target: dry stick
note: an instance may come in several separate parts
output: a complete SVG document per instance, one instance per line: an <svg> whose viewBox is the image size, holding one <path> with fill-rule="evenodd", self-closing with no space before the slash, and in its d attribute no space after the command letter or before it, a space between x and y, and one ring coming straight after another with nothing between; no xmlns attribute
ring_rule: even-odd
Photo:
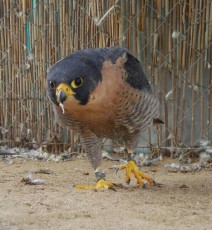
<svg viewBox="0 0 212 230"><path fill-rule="evenodd" d="M160 67L162 64L162 56L161 54L163 50L162 38L163 34L162 32L164 31L164 27L160 27L160 30L158 32L159 37L157 38L159 39L158 44L159 54L160 52L158 64ZM158 126L157 127L157 132L158 146L161 146L162 140L162 130L160 125ZM162 21L161 22L162 8L162 4L158 4L160 3L158 1L157 8L157 9L159 13L158 21L158 25L160 25ZM159 76L162 76L163 72L161 67L158 73L158 76L157 85L160 90L161 88L161 79L159 79ZM157 96L159 97L160 104L162 103L161 98L161 92L157 92Z"/></svg>
<svg viewBox="0 0 212 230"><path fill-rule="evenodd" d="M166 23L165 26L165 37L167 42L165 44L165 54L167 57L167 55L169 51L169 39L171 36L168 23ZM164 91L167 95L168 91L168 81L169 75L168 64L167 62L167 66L165 70L164 71L164 78L163 82L164 86ZM168 103L167 100L164 104L164 118L165 126L168 126L168 114L169 116L168 108ZM165 6L165 15L167 15L169 11L169 1L167 0ZM165 137L168 137L169 136L169 132L168 129L165 129ZM165 145L168 146L169 144L169 140L166 138L166 140Z"/></svg>
<svg viewBox="0 0 212 230"><path fill-rule="evenodd" d="M195 120L196 105L193 105L192 108L192 116L191 133L191 145L195 144L194 143L194 139L195 125ZM198 34L197 24L195 23L193 27L193 31L192 35L193 35L192 39L192 43L191 48L195 49L196 45L196 38ZM191 71L192 75L191 77L191 81L192 87L194 87L196 83L195 80L195 78L197 71L195 71L195 65L192 72L192 69ZM192 89L192 104L194 104L196 100L196 93L194 89ZM192 56L192 60L195 60L194 55L196 54L194 50L191 50ZM194 6L195 1L193 3L192 9L197 9L198 5L197 6L198 2L196 2L196 6ZM198 16L197 12L195 12L195 17L194 19L195 21Z"/></svg>
<svg viewBox="0 0 212 230"><path fill-rule="evenodd" d="M49 122L50 118L49 120L47 117L48 121L46 121L46 117L48 113L49 108L48 105L49 101L43 100L41 102L43 111L42 122L40 122L40 128L42 131L41 133L42 137L39 141L41 143L46 140L46 138L48 135L49 127L50 127ZM46 75L46 71L49 66L51 50L50 47L50 41L47 45L47 41L45 40L44 42L42 39L42 42L43 48L46 54L46 59L44 60L45 62L41 68L41 72ZM44 33L48 41L49 39L49 31L51 28L49 24L48 25L49 21L47 17L48 13L48 9L47 4L43 11L43 14L45 26L44 28L45 32ZM45 96L46 83L45 78L46 80L46 76L45 75L44 79L41 79L42 87L41 85L42 92ZM37 68L38 71L39 70L40 69ZM43 139L44 137L45 137L45 139ZM39 75L39 71L38 72Z"/></svg>
<svg viewBox="0 0 212 230"><path fill-rule="evenodd" d="M116 11L115 11L110 15L110 19L113 26L111 28L111 34L110 35L111 39L110 39L112 43L113 47L115 45L116 39L116 26L117 26L115 18L116 16ZM109 27L109 23L107 26Z"/></svg>
<svg viewBox="0 0 212 230"><path fill-rule="evenodd" d="M88 48L88 42L89 44L88 40L90 28L90 26L93 20L98 18L99 17L97 15L95 15L93 19L91 14L90 16L90 14L91 2L89 2L88 9L88 13L89 17L87 21L87 24L85 30L85 36L86 34L85 40L86 48Z"/></svg>
<svg viewBox="0 0 212 230"><path fill-rule="evenodd" d="M49 40L52 42L53 42L52 36L51 38L53 28L51 8L47 8L46 7L46 15L48 15L48 28L47 32L48 31L47 35ZM51 119L50 119L52 111L51 113L51 111L52 107L50 105L47 110L47 120L48 126L47 124L48 128L46 134L46 140L47 142L50 138L51 134L51 130L53 130L52 125ZM52 60L49 60L50 56L52 59L53 55L52 52L53 48L51 43L46 44L46 42L44 43L48 46L48 50L46 51L49 51L48 60L49 64L52 64ZM47 10L48 9L48 12Z"/></svg>
<svg viewBox="0 0 212 230"><path fill-rule="evenodd" d="M48 112L47 111L47 101L43 99L43 95L45 95L45 91L46 83L45 85L46 73L45 68L47 68L47 64L49 59L49 47L50 46L46 45L46 40L43 45L44 46L43 48L45 51L46 55L46 59L44 60L44 64L41 68L41 73L43 73L43 78L40 78L40 82L41 86L40 85L41 91L41 105L42 115L40 125L40 138L39 140L39 135L37 140L39 143L40 146L42 144L45 139L42 138L47 135L48 129L48 123L45 119ZM44 26L43 33L45 29L45 35L48 40L49 38L46 29L48 23L46 19L46 15L47 7L44 6L43 12L44 22L45 28ZM39 74L39 69L37 66L37 74ZM49 30L49 25L48 28Z"/></svg>
<svg viewBox="0 0 212 230"><path fill-rule="evenodd" d="M124 4L124 10L123 14L125 18L124 17L124 22L123 33L125 34L126 40L124 44L124 48L125 47L129 48L129 44L128 43L129 39L128 34L129 32L125 29L128 28L129 24L128 20L129 20L127 16L128 16L128 14L127 10L129 9L127 5L127 1L123 1L125 2L121 4ZM127 31L128 33L125 32Z"/></svg>
<svg viewBox="0 0 212 230"><path fill-rule="evenodd" d="M210 2L210 6L209 4L208 11L210 12L210 16L208 16L209 20L208 18L208 41L211 41L212 39L212 28L211 24L212 18L212 2L209 0ZM209 60L211 60L210 57ZM210 48L209 51L210 53ZM210 63L211 64L212 66L212 63Z"/></svg>
<svg viewBox="0 0 212 230"><path fill-rule="evenodd" d="M76 48L79 49L80 45L79 47L80 41L79 43L80 31L80 23L79 19L80 15L80 10L78 9L82 6L78 6L77 10L76 13L77 11L76 16L77 23L76 32Z"/></svg>
<svg viewBox="0 0 212 230"><path fill-rule="evenodd" d="M176 76L175 67L172 67L176 65L175 64L176 60L175 59L176 55L175 48L172 52L171 57L170 63L171 63L172 83L172 92L173 98L176 98ZM172 103L172 126L171 143L171 147L173 148L176 142L176 108L176 100L173 100ZM176 32L176 16L177 18L176 12L176 8L175 10L174 8L172 17L173 27ZM175 40L171 40L173 41L170 41L170 45L172 44L174 45ZM171 157L173 157L173 153L171 150ZM175 6L175 2L174 0L174 4Z"/></svg>
<svg viewBox="0 0 212 230"><path fill-rule="evenodd" d="M51 55L52 61L51 59L51 64L55 63L56 59L55 58L55 54L56 50L54 46L52 45L55 45L55 28L53 16L54 14L54 10L53 5L52 5L49 10L49 14L47 14L47 16L49 20L50 26L49 37L51 40L52 44L50 48L51 48ZM48 108L48 120L49 126L48 139L47 139L49 142L55 129L55 125L52 123L50 118L52 117L53 113L52 109L52 105L51 104Z"/></svg>
<svg viewBox="0 0 212 230"><path fill-rule="evenodd" d="M14 87L14 82L13 78L10 78L10 89L11 89L9 105L10 103L10 111L12 112L12 116L15 116L16 114L16 118L18 118L14 108L15 106L15 100L12 98L15 98L14 92L15 86ZM14 17L14 10L12 6L11 5L12 9L10 12L10 17L9 19L10 23L10 27L14 32L14 24L15 26ZM14 57L13 56L15 51L15 47L13 46L8 53L8 60L13 60ZM11 134L11 139L12 139L16 136L14 135L16 130L15 129L15 125L13 117L12 119ZM13 76L13 65L10 64L9 67L9 76ZM15 43L14 38L12 33L10 33L10 44L14 44Z"/></svg>
<svg viewBox="0 0 212 230"><path fill-rule="evenodd" d="M91 17L95 15L96 11L95 13L95 8L94 1L92 1L90 10L91 16ZM91 34L94 34L94 27L95 25L93 20L91 23L91 27L89 32L88 30L89 34L89 39L91 36ZM93 46L93 39L95 38L92 38L92 41L91 46Z"/></svg>
<svg viewBox="0 0 212 230"><path fill-rule="evenodd" d="M112 13L114 12L112 11L111 10L110 14L108 14L106 13L105 12L106 11L107 12L108 7L110 9L111 6L108 2L107 9L104 11L104 14L101 15L101 19L105 17L104 16L107 14L107 16L105 19L104 27L102 28L105 28L106 34L107 45L109 46L113 46L114 45L113 40L114 36L113 38L114 34L113 36L114 23L112 19L113 19L113 15L115 14L111 14ZM103 39L105 39L104 37Z"/></svg>
<svg viewBox="0 0 212 230"><path fill-rule="evenodd" d="M29 101L30 105L33 103L33 108L36 108L36 111L32 111L30 108L30 113L31 111L33 119L32 122L31 127L34 127L33 131L32 129L33 135L31 136L36 137L36 139L37 141L40 136L41 139L42 135L42 131L43 129L41 123L42 125L42 118L40 121L40 126L36 118L34 120L34 112L38 118L39 117L41 112L40 109L40 102L38 98L41 93L40 91L41 89L40 85L40 81L37 81L36 75L37 76L42 75L40 74L38 75L38 70L39 68L39 73L43 72L41 71L41 67L37 67L34 58L32 62L31 60L32 70L32 82L34 85L36 80L37 89L32 89L36 91L33 94L34 99L33 101ZM32 11L30 16L32 19L32 14L33 16L33 20L31 24L32 28L31 26L31 48L30 46L31 50L33 46L35 41L38 41L40 32L39 34L37 31L40 25L41 25L37 19L37 13L39 13L41 19L42 18L43 18L41 11L42 10L41 5L42 4L39 5L35 4L33 9L30 7L33 11ZM38 49L35 49L36 53ZM38 57L36 54L35 58ZM32 50L29 51L32 52ZM36 124L33 123L36 122Z"/></svg>
<svg viewBox="0 0 212 230"><path fill-rule="evenodd" d="M140 32L141 28L140 21L140 15L143 13L141 12L138 14L138 9L140 9L141 1L137 1L137 4L135 4L136 10L136 15L138 15L137 17L136 24L137 31L136 32L136 38L135 43L137 44L136 49L136 54L138 59L141 63L142 66L143 64L141 58L140 58L141 56L140 51L141 53L140 38Z"/></svg>
<svg viewBox="0 0 212 230"><path fill-rule="evenodd" d="M124 11L124 6L123 2L121 2L119 16L119 31L118 40L121 41L121 44L119 45L124 46L124 39L122 38L123 34L124 27L123 24L123 20L125 20L122 16L122 15Z"/></svg>
<svg viewBox="0 0 212 230"><path fill-rule="evenodd" d="M84 36L83 29L83 25L84 27L83 22L83 18L85 17L79 17L79 21L78 19L79 25L78 23L79 31L79 37L77 38L81 38L79 42L80 49L83 49L83 41L84 37L82 36ZM83 6L80 7L83 8ZM80 15L80 10L79 13Z"/></svg>
<svg viewBox="0 0 212 230"><path fill-rule="evenodd" d="M101 19L105 18L105 22L102 28L103 29L106 31L106 37L105 39L103 34L102 32L103 40L107 39L105 40L107 40L107 45L110 46L114 45L113 42L113 34L114 24L112 20L113 14L110 14L114 12L113 11L109 11L111 12L107 14L107 9L111 9L109 8L113 5L112 4L111 5L109 1L107 4L107 7L104 12L101 13L103 13L100 17ZM112 1L111 3L113 3Z"/></svg>
<svg viewBox="0 0 212 230"><path fill-rule="evenodd" d="M29 98L24 101L26 101L26 105L28 116L27 120L26 125L31 131L31 137L36 137L40 132L36 129L38 129L38 124L35 118L39 116L39 114L40 114L38 110L39 106L39 102L36 97L38 95L34 92L34 88L33 85L35 84L36 68L36 67L32 62L28 64L30 64L30 68L27 72L26 87L27 91L26 92L26 97L28 97ZM35 36L33 28L34 26L35 28L34 23L37 24L37 23L34 19L34 14L36 14L37 6L38 5L34 5L34 8L32 8L32 3L31 1L28 5L28 12L31 14L28 14L28 24L30 36L30 43L32 46L34 39L35 41ZM24 63L26 63L27 56L29 55L29 51L27 48L25 51L25 58ZM39 86L36 81L37 88ZM30 127L29 125L30 122Z"/></svg>
<svg viewBox="0 0 212 230"><path fill-rule="evenodd" d="M15 104L17 103L16 98L15 90L16 86L14 81L15 81L14 77L13 73L14 75L13 67L14 67L13 63L11 66L11 64L7 67L9 67L9 72L11 87L11 98L10 105L11 103L12 114L15 115L17 120L18 120L18 115L15 109ZM15 23L13 11L14 11L13 6L11 11L10 9L10 19L9 17L10 22L11 30L10 29L11 42L13 45L10 49L9 53L8 51L8 56L9 60L14 60L15 50L16 52L15 46L16 42L14 38L16 33L15 28ZM16 123L14 123L12 124L13 132L13 138L15 137L16 127Z"/></svg>
<svg viewBox="0 0 212 230"><path fill-rule="evenodd" d="M3 69L0 64L0 79L1 83L0 88L0 100L1 106L0 106L2 110L0 114L0 125L6 128L6 110L5 106L6 100L3 100L4 97L5 99L5 93L3 89L4 89L4 82L6 82L4 78L6 70L4 68L4 72L3 73ZM4 59L3 58L4 52L5 52L5 48L4 43L5 45L4 39L0 39L0 48L3 52L2 54L0 51L0 60ZM1 28L0 35L7 34L3 32L6 30L4 29L6 28ZM2 8L3 10L3 2L0 3ZM1 135L2 139L4 139L5 135Z"/></svg>
<svg viewBox="0 0 212 230"><path fill-rule="evenodd" d="M146 37L149 38L150 38L150 31L152 31L152 15L149 15L149 13L147 10L146 15L147 15L145 23L146 33L147 34ZM150 145L148 146L151 151L151 135L149 127L147 131L147 133L149 142L148 144ZM153 73L152 65L151 63L150 70L150 79L153 84L152 74L153 76L152 71ZM144 60L147 60L149 54L145 52L145 55ZM148 62L145 62L145 64L146 66Z"/></svg>
<svg viewBox="0 0 212 230"><path fill-rule="evenodd" d="M200 67L199 71L200 79L200 93L199 91L200 95L200 112L201 110L200 116L201 114L200 119L200 133L202 139L204 135L204 120L205 122L204 115L204 99L203 88L204 80L203 82L204 69L204 65L202 60L200 60Z"/></svg>
<svg viewBox="0 0 212 230"><path fill-rule="evenodd" d="M66 1L65 4L65 10L64 8L65 13L64 20L66 23L64 25L64 32L65 36L64 45L64 56L65 56L71 53L70 42L70 32L69 28L71 27L70 24L70 14L69 16L70 10L70 1ZM62 21L61 23L63 23Z"/></svg>
<svg viewBox="0 0 212 230"><path fill-rule="evenodd" d="M155 52L155 60L158 66L161 66L162 64L162 55L160 55L162 52L162 29L164 28L160 27L158 30L157 34L154 34L154 43L155 43L154 47L155 51L156 49L160 52ZM160 26L161 22L162 9L162 4L158 4L160 3L158 1L156 5L158 14L157 18L159 19L155 22L158 22L155 24L157 27L157 29L159 24ZM162 68L159 69L161 70L157 70L157 76L155 76L156 82L155 80L155 89L156 87L157 86L159 90L161 87L161 81L160 77L162 74ZM160 125L156 127L157 129L157 142L158 146L160 146L162 141L162 134ZM158 90L154 89L155 93L156 92L156 95L159 99L161 105L161 94ZM155 27L154 30L156 29Z"/></svg>
<svg viewBox="0 0 212 230"><path fill-rule="evenodd" d="M208 89L208 113L207 118L208 116L207 123L207 127L211 127L212 117L212 93L211 94L212 90L212 74L211 67L208 72L209 73L208 78L208 82L211 87L211 89ZM209 49L208 55L209 57L212 56L212 54L210 50ZM209 138L209 134L208 132L208 136ZM211 130L207 131L210 132L210 131Z"/></svg>
<svg viewBox="0 0 212 230"><path fill-rule="evenodd" d="M183 117L185 113L185 105L186 87L186 80L183 80L182 83L183 84L182 89L182 98L180 108L181 112L180 115L179 120L183 122L181 124L180 126L179 135L179 139L183 144L183 132L184 126ZM186 62L186 46L185 39L186 39L185 37L182 41L181 52L181 74L183 74L185 70ZM184 2L181 13L182 17L182 22L180 25L180 35L183 35L183 33L186 29L186 17L185 19L186 14L185 9L186 11L186 2ZM185 76L183 75L182 77L184 78Z"/></svg>
<svg viewBox="0 0 212 230"><path fill-rule="evenodd" d="M137 41L136 39L137 47L137 54L139 54L142 48L141 48L142 46L140 45L141 41L140 42L141 36L140 38L141 32L141 19L143 12L143 11L138 15L137 20L137 31L138 29L137 36ZM137 1L137 3L136 8L139 9L140 9L141 3L141 1ZM141 57L141 55L140 55L138 56L137 57L140 62L142 62ZM143 63L142 64L143 66Z"/></svg>
<svg viewBox="0 0 212 230"><path fill-rule="evenodd" d="M91 11L92 9L91 10L92 4L92 0L89 5L89 12L88 10L90 18L90 19L87 29L87 46L89 49L90 45L90 41L91 27L93 23L94 25L94 19L93 21L92 17L96 17L96 20L98 20L98 15L92 15Z"/></svg>
<svg viewBox="0 0 212 230"><path fill-rule="evenodd" d="M66 56L68 54L67 50L68 51L66 47L67 31L67 25L68 21L66 21L66 10L67 12L66 6L67 8L66 3L66 1L65 1L62 6L61 9L62 9L61 16L60 18L63 20L60 20L60 26L62 29L61 33L62 49L62 57ZM84 25L83 26L84 28Z"/></svg>
<svg viewBox="0 0 212 230"><path fill-rule="evenodd" d="M194 33L194 26L193 26L190 31L190 38L191 42L190 51L190 56L189 61L190 61L189 65L193 65L192 64L194 58L192 57L194 56L193 53L192 47L194 46L194 42L195 36L193 35ZM192 107L191 124L191 137L190 135L191 139L190 143L192 146L193 140L194 124L194 116L193 118L194 110L194 106ZM191 88L193 84L193 74L192 69L188 72L190 72L190 78ZM189 2L189 7L190 11L188 12L191 12L194 7L194 5L193 7L194 2ZM194 101L194 92L192 89L192 105ZM192 18L193 20L192 16L192 13L190 13L190 17L191 23L193 23Z"/></svg>
<svg viewBox="0 0 212 230"><path fill-rule="evenodd" d="M20 123L24 122L23 121L23 107L22 109L23 103L23 95L24 91L22 91L23 84L22 86L23 79L23 75L21 69L22 61L23 57L22 59L23 53L22 55L23 47L24 46L19 46L18 52L17 55L17 73L18 77L17 79L17 83L16 88L17 86L17 92L19 95L19 99L16 103L16 108L18 112L18 116L16 126L16 134L15 132L16 137L20 137ZM22 34L20 30L19 31L19 35L18 39L22 42ZM22 28L23 26L22 21L20 21L19 24L19 28Z"/></svg>
<svg viewBox="0 0 212 230"><path fill-rule="evenodd" d="M75 7L75 0L73 0L71 1L72 5L72 26L73 24L72 29L72 46L73 50L76 50L75 45L75 35L76 37L75 32L75 25L76 27L75 22L75 16L76 12Z"/></svg>
<svg viewBox="0 0 212 230"><path fill-rule="evenodd" d="M137 45L136 41L137 33L136 35L137 27L137 22L138 18L136 18L136 19L132 21L133 25L132 30L132 35L130 36L134 36L130 39L132 40L131 45L132 43L132 49L131 49L134 54L136 54L136 49ZM133 5L131 5L132 9L132 18L136 17L134 16L137 15L136 8L135 0L133 0L131 4Z"/></svg>
<svg viewBox="0 0 212 230"><path fill-rule="evenodd" d="M199 82L197 82L197 85L200 85L199 93L200 97L200 132L201 138L203 138L204 130L204 100L203 89L202 87L204 83L204 68L203 63L201 58L200 61L198 63L199 68L199 72L197 72L199 76L198 75ZM204 11L201 19L200 17L199 27L199 31L198 42L199 46L198 49L200 52L200 54L203 50L203 38L204 30L203 32L204 24L204 20L205 16ZM202 3L202 1L200 1L199 9L201 9Z"/></svg>
<svg viewBox="0 0 212 230"><path fill-rule="evenodd" d="M180 121L181 113L180 109L181 105L181 99L182 95L181 90L181 80L182 82L181 75L181 64L180 66L181 58L181 54L180 56L181 50L181 44L182 44L180 36L179 35L176 39L178 46L177 44L176 57L176 77L178 81L176 81L177 87L177 100L176 105L177 103L176 114L176 122L177 124L179 119ZM182 14L181 10L182 8L182 4L178 4L176 8L176 13L177 19L176 24L176 30L178 33L181 32L181 26ZM177 127L176 128L176 137L175 141L177 142L177 145L179 145L179 140L181 144L181 138L179 135L181 124Z"/></svg>
<svg viewBox="0 0 212 230"><path fill-rule="evenodd" d="M86 17L83 17L83 48L84 48L88 47L86 45L86 29L89 25L89 19L86 15ZM86 2L84 5L84 9L86 6L86 11L88 9L87 4Z"/></svg>
<svg viewBox="0 0 212 230"><path fill-rule="evenodd" d="M113 41L114 39L113 45L115 46L117 44L118 38L118 32L119 28L117 27L119 27L118 22L118 13L120 9L118 9L113 13L115 14L112 14L114 24L114 28L113 35L114 33L113 37L114 35ZM115 5L115 2L114 3Z"/></svg>
<svg viewBox="0 0 212 230"><path fill-rule="evenodd" d="M94 47L95 47L95 38L96 40L95 36L91 36L94 34L95 34L96 23L95 25L94 21L92 21L91 26L91 30L89 36L90 34L90 38L92 38L91 46ZM93 4L92 7L92 15L95 15L96 11L95 8L95 4Z"/></svg>
<svg viewBox="0 0 212 230"><path fill-rule="evenodd" d="M211 127L212 117L212 83L212 70L211 72L212 64L211 60L212 54L211 49L209 49L208 52L207 56L208 64L207 62L208 74L208 85L210 85L211 86L211 90L209 87L208 92L208 94L207 99L208 97L207 114L207 126ZM212 29L210 25L210 23L212 20L212 2L209 7L207 9L207 17L206 21L207 23L206 28L207 26L206 32L207 36L206 37L207 41L211 41L212 37ZM209 136L210 129L208 132L208 138ZM207 45L208 46L207 42L205 42ZM211 0L207 0L209 1Z"/></svg>
<svg viewBox="0 0 212 230"><path fill-rule="evenodd" d="M50 134L51 124L50 113L50 106L48 106L49 101L45 101L44 106L45 115L43 116L43 120L42 124L45 128L43 131L43 137L45 138L44 141L45 141L49 140ZM52 39L50 37L52 27L50 26L51 16L49 7L46 7L45 10L45 20L47 28L46 27L46 32L47 40L51 41L52 43ZM51 65L51 61L50 57L52 57L52 55L51 50L52 52L51 46L51 42L47 43L47 41L44 42L45 49L46 55L47 53L46 60L44 61L48 62L43 66L42 70L46 73L45 68L49 68L49 65ZM42 81L45 82L45 79ZM45 87L42 89L45 90ZM48 14L48 18L47 16Z"/></svg>
<svg viewBox="0 0 212 230"><path fill-rule="evenodd" d="M23 76L20 76L21 57L21 49L23 46L21 48L18 43L16 51L16 57L14 60L16 67L14 74L18 77L15 80L16 88L15 92L16 98L18 95L19 99L15 104L15 111L18 111L18 116L17 121L15 127L16 130L15 133L16 136L19 136L18 132L20 131L18 121L20 122L21 121L22 109L19 108L22 106L21 99L22 95L21 94L20 85L20 81L22 77ZM21 35L20 28L24 27L23 26L22 24L22 20L21 16L18 20L16 33L18 36L17 40L21 41ZM20 9L19 9L20 11L22 10Z"/></svg>
<svg viewBox="0 0 212 230"><path fill-rule="evenodd" d="M11 130L10 126L11 122L11 116L8 115L9 109L9 102L8 104L9 98L9 94L8 90L6 90L4 95L5 99L5 109L4 107L5 115L5 124L4 126L7 130L9 127L9 131L6 136L7 136L7 140L9 138L10 140L11 136ZM6 19L4 19L5 27L2 29L4 29L3 33L5 34L5 40L1 39L0 40L2 40L3 46L2 44L3 50L3 56L5 55L2 60L4 64L5 61L6 63L7 51L8 47L10 47L9 42L9 33L7 33L7 29L9 26L9 20L7 20L8 16L5 16ZM7 65L4 72L4 77L5 85L7 88L9 84L9 80L10 80L8 76L9 76L8 71L8 65ZM9 1L6 2L5 12L8 12L8 10L10 7L9 5L8 7Z"/></svg>
<svg viewBox="0 0 212 230"><path fill-rule="evenodd" d="M37 94L38 95L39 95L40 87L39 83L36 78L36 75L37 69L33 62L31 62L30 65L31 65L30 69L29 76L27 79L27 83L28 87L27 92L26 92L28 96L33 97L32 99L28 100L27 99L28 116L30 116L31 123L31 127L29 128L33 127L33 130L31 130L32 134L33 137L37 137L37 135L40 135L40 130L37 129L39 129L38 126L39 125L36 119L40 114L39 107L39 102ZM36 28L38 24L35 16L38 10L36 5L32 6L34 7L33 9L31 4L31 7L29 4L29 8L28 10L30 13L28 20L29 26L30 26L29 31L31 40L30 41L32 47L34 41L36 41L36 35L35 26ZM37 87L37 91L34 91L34 87L33 86L35 83ZM25 52L25 54L26 58L27 56L29 53L30 52ZM30 9L32 9L31 13L30 10ZM30 22L32 22L33 23L29 23ZM34 25L35 23L36 25L36 26ZM30 78L31 76L31 80ZM33 91L33 95L32 93Z"/></svg>
<svg viewBox="0 0 212 230"><path fill-rule="evenodd" d="M115 16L116 28L115 32L116 34L115 44L114 45L120 44L119 43L119 29L120 21L119 20L120 8L119 8Z"/></svg>
<svg viewBox="0 0 212 230"><path fill-rule="evenodd" d="M111 21L111 14L107 14L103 15L103 16L105 23L102 24L102 28L104 31L104 27L107 34L108 37L109 35L109 40L111 44L112 42L112 35L113 25ZM109 7L111 6L109 5L108 5Z"/></svg>
<svg viewBox="0 0 212 230"><path fill-rule="evenodd" d="M98 30L95 23L94 26L94 27L98 32L99 30L99 42L98 40L99 47L103 47L103 38L104 40L103 32L103 28L106 28L106 23L102 24L99 28L98 26ZM107 29L106 30L107 32Z"/></svg>
<svg viewBox="0 0 212 230"><path fill-rule="evenodd" d="M23 113L24 117L23 123L24 125L24 135L26 135L26 130L29 122L32 121L31 124L31 125L30 129L32 126L32 122L34 123L34 113L35 115L37 111L35 99L31 98L32 94L31 84L32 82L32 77L31 73L32 69L32 66L30 66L30 68L22 72L25 77L24 86L24 90L25 94L23 99L24 107ZM29 40L29 32L31 38L30 27L30 22L29 24L30 17L31 15L29 14L31 6L30 8L29 4L26 4L28 19L27 18L28 24L28 30L26 31L25 32L25 46L24 53L22 57L23 64L25 65L27 64L26 59L28 52L27 40ZM31 41L28 41L28 43L29 45ZM35 135L35 132L32 134Z"/></svg>
<svg viewBox="0 0 212 230"><path fill-rule="evenodd" d="M14 139L15 135L14 134L14 126L13 128L14 121L14 117L15 113L13 105L13 91L10 91L9 94L8 103L9 101L9 109L8 111L12 113L11 120L11 124L10 122L11 128L11 133L10 138L11 140ZM12 19L13 19L12 15L14 12L14 10L11 10L10 12L10 16L8 22L9 20L9 28L12 28L13 23ZM9 46L12 44L13 44L13 37L11 32L8 40ZM8 65L8 76L12 76L12 65ZM13 82L12 78L8 78L11 80L8 83L10 90L13 90ZM13 59L11 57L12 53L8 52L8 60L9 60ZM11 4L10 7L12 7ZM11 49L12 51L12 48Z"/></svg>
<svg viewBox="0 0 212 230"><path fill-rule="evenodd" d="M208 48L208 42L206 42L210 39L207 40L208 36L208 32L209 28L208 23L209 25L209 13L208 9L210 9L210 4L209 3L207 0L206 3L209 7L207 7L206 11L203 12L204 16L203 18L202 16L202 31L204 31L204 25L207 24L205 27L205 40L203 36L202 39L202 44L201 42L202 49L200 50L204 50L207 46ZM205 125L205 129L203 126L203 133L205 133L207 129L207 121L206 122L204 118L206 116L207 118L207 107L207 103L205 103L203 107L204 114L202 114L203 124L204 127ZM205 53L205 58L206 62L205 63L201 62L202 64L202 84L207 81L204 81L204 75L205 65L204 65L207 61L208 52ZM209 77L211 75L208 75L208 79ZM204 98L203 96L202 99L204 99ZM211 6L212 6L212 4L211 2ZM203 100L203 104L204 102L204 100ZM205 110L204 107L205 107L206 107ZM210 50L209 48L208 51ZM204 20L205 18L205 22ZM206 121L207 119L206 117Z"/></svg>
<svg viewBox="0 0 212 230"><path fill-rule="evenodd" d="M18 58L18 68L17 72L18 76L18 80L17 89L20 95L20 100L18 102L18 108L17 108L19 111L19 118L17 123L17 127L16 136L19 137L20 137L20 123L24 122L23 121L23 108L22 110L23 102L23 97L24 91L22 91L23 83L23 76L21 68L23 56L22 51L24 49L23 44L23 35L22 30L24 27L23 21L21 20L19 22L19 35L18 39L19 39L22 45L20 47L19 45ZM24 17L23 15L23 20L24 20L25 15ZM23 9L20 10L23 12Z"/></svg>

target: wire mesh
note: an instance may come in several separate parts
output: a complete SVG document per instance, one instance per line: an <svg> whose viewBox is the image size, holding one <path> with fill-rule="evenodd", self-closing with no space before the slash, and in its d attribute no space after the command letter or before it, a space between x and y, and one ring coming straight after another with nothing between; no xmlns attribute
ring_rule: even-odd
<svg viewBox="0 0 212 230"><path fill-rule="evenodd" d="M0 1L0 107L1 111L0 118L0 145L35 147L48 143L49 151L60 152L69 147L79 143L78 137L71 131L56 124L50 103L46 95L45 77L50 66L63 57L76 50L92 47L119 46L126 47L141 61L142 65L152 84L155 94L159 97L161 105L161 117L164 121L165 125L156 129L148 129L141 139L140 147L153 147L174 150L179 147L188 148L198 145L200 139L212 140L212 75L211 71L212 59L212 4L211 0L194 1L190 0L157 1L151 0L112 0L108 1L100 0L57 0L34 0L30 1L24 0Z"/></svg>

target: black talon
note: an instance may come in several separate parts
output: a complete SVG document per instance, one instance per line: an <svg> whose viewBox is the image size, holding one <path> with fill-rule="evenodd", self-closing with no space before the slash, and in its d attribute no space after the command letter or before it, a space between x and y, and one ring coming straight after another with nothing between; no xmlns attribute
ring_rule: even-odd
<svg viewBox="0 0 212 230"><path fill-rule="evenodd" d="M131 180L129 179L125 182L129 185Z"/></svg>
<svg viewBox="0 0 212 230"><path fill-rule="evenodd" d="M160 188L161 187L164 185L160 183L157 183L157 182L153 180L153 185Z"/></svg>
<svg viewBox="0 0 212 230"><path fill-rule="evenodd" d="M119 169L119 168L116 164L115 166L114 164L113 169L115 169L115 173L117 177Z"/></svg>
<svg viewBox="0 0 212 230"><path fill-rule="evenodd" d="M144 183L142 186L143 189L146 189L147 187L148 186Z"/></svg>

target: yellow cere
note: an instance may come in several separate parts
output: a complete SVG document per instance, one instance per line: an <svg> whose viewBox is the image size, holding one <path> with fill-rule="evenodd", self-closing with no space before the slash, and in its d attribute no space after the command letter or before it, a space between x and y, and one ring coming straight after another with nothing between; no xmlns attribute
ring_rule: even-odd
<svg viewBox="0 0 212 230"><path fill-rule="evenodd" d="M62 89L66 94L67 95L71 95L76 94L76 93L72 91L71 87L66 84L62 83L57 87L56 91L57 95Z"/></svg>

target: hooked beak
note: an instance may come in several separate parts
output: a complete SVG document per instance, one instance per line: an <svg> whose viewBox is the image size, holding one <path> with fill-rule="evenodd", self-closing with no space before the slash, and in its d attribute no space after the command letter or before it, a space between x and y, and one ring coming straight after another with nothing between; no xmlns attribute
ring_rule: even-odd
<svg viewBox="0 0 212 230"><path fill-rule="evenodd" d="M60 105L61 102L63 104L69 95L73 95L75 94L69 86L63 83L61 83L56 89L56 93L57 101Z"/></svg>

